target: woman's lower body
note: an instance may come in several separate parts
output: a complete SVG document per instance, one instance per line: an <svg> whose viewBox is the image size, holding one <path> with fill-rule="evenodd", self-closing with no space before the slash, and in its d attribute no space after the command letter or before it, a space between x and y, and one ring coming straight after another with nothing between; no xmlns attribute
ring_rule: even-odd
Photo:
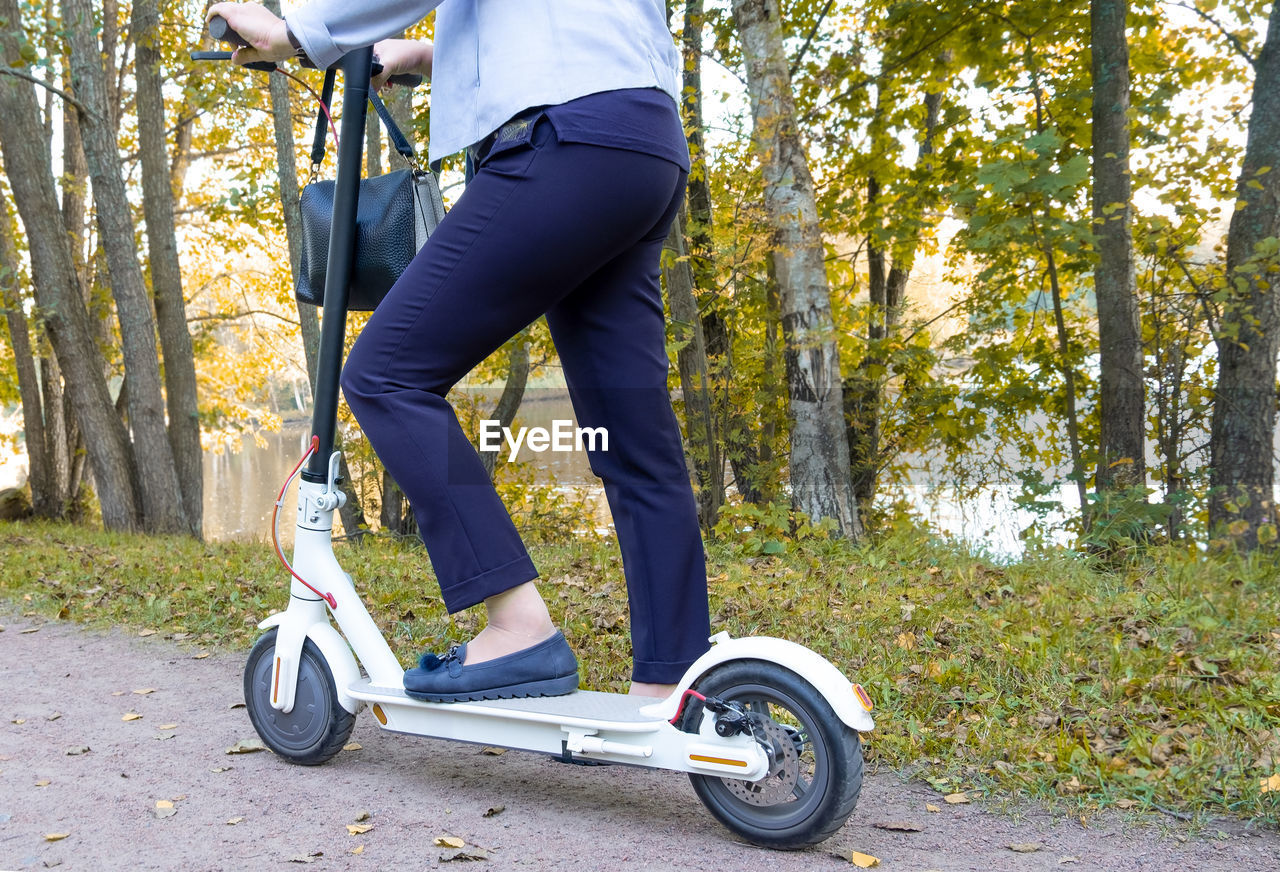
<svg viewBox="0 0 1280 872"><path fill-rule="evenodd" d="M558 141L549 119L539 116L524 139L496 150L481 162L467 190L368 322L350 354L342 379L344 395L374 448L411 503L450 613L484 602L492 604L520 598L529 609L544 608L530 584L538 573L445 396L455 383L527 324L546 314L580 427L605 428L609 442L588 452L592 470L602 479L621 549L629 596L634 660L633 679L636 683L672 684L708 646L709 624L703 547L676 419L669 402L663 309L658 277L662 246L684 196L685 172L669 160L634 151Z"/></svg>

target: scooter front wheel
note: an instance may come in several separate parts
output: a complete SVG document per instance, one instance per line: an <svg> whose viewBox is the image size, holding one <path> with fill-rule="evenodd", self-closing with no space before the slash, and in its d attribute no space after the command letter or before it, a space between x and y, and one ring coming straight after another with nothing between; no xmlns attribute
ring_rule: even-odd
<svg viewBox="0 0 1280 872"><path fill-rule="evenodd" d="M273 628L257 640L249 655L244 674L244 691L246 707L254 728L268 748L289 762L301 765L316 765L326 762L342 750L354 728L355 716L340 705L333 675L319 648L309 639L305 640L300 658L294 707L287 714L271 706L271 687L277 630Z"/></svg>
<svg viewBox="0 0 1280 872"><path fill-rule="evenodd" d="M798 849L821 842L837 832L854 810L862 783L863 761L858 733L843 723L820 693L799 675L772 662L745 660L727 663L706 674L696 685L698 692L742 704L763 731L763 739L773 744L771 772L757 782L691 773L692 787L708 809L726 827L754 844L777 849Z"/></svg>

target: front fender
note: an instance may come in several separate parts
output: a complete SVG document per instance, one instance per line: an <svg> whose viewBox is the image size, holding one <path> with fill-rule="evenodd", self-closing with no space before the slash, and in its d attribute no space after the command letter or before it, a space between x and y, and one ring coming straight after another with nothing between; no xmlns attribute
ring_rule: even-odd
<svg viewBox="0 0 1280 872"><path fill-rule="evenodd" d="M361 703L348 693L348 689L361 678L359 668L348 644L333 626L326 621L311 623L305 634L320 650L333 676L339 702L345 710L353 714L359 711ZM287 612L278 612L263 620L258 626L263 630L279 626L286 618Z"/></svg>
<svg viewBox="0 0 1280 872"><path fill-rule="evenodd" d="M772 662L791 670L811 684L826 699L842 722L861 733L874 730L874 722L869 712L859 700L850 681L830 662L816 653L796 643L772 637L750 637L733 639L725 631L711 637L712 648L690 666L677 685L677 691L662 701L647 706L642 710L644 714L669 720L676 715L684 689L694 687L699 679L715 667L730 661L751 659Z"/></svg>

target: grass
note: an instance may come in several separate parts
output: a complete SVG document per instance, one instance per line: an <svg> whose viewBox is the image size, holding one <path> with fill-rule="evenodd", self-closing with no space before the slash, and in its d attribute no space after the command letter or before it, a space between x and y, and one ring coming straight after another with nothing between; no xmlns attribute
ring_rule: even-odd
<svg viewBox="0 0 1280 872"><path fill-rule="evenodd" d="M1002 567L921 535L903 534L861 548L807 541L778 556L745 558L730 545L710 547L712 623L737 635L762 634L793 638L819 651L868 688L876 702L877 731L864 737L869 761L927 780L941 790L1062 799L1074 808L1162 808L1196 815L1227 813L1274 826L1280 822L1280 790L1264 791L1262 781L1280 772L1280 565L1275 556L1247 559L1155 550L1125 567L1106 569L1071 554L1044 554ZM202 648L248 650L260 619L285 604L283 574L264 545L118 535L43 523L0 524L0 606L28 614L157 632ZM630 658L625 590L615 542L577 541L534 548L551 611L580 654L586 687L624 690ZM337 551L403 663L422 650L469 637L477 628L475 615L446 616L423 551L383 541L359 547L340 544Z"/></svg>

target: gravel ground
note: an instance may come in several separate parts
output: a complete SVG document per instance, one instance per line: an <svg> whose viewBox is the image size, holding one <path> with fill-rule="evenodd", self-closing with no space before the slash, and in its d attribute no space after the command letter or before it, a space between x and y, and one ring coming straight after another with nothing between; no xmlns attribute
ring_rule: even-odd
<svg viewBox="0 0 1280 872"><path fill-rule="evenodd" d="M433 868L588 870L824 870L851 869L850 851L874 855L885 870L982 870L1280 870L1280 834L1222 820L1196 832L1167 816L1103 815L1082 823L1027 802L945 805L933 789L886 771L868 777L852 820L833 839L807 852L770 852L740 843L708 815L683 775L622 767L578 768L517 751L492 756L473 746L382 733L371 717L361 716L351 741L359 744L320 768L293 767L266 752L230 755L225 750L254 734L241 703L241 656L220 654L202 656L173 642L9 615L0 617L0 869L222 870L297 869L411 870ZM921 827L919 832L888 831L874 825L901 820ZM433 843L443 835L464 839L463 853ZM1027 854L1009 848L1030 843L1040 846ZM347 825L371 827L353 835Z"/></svg>

